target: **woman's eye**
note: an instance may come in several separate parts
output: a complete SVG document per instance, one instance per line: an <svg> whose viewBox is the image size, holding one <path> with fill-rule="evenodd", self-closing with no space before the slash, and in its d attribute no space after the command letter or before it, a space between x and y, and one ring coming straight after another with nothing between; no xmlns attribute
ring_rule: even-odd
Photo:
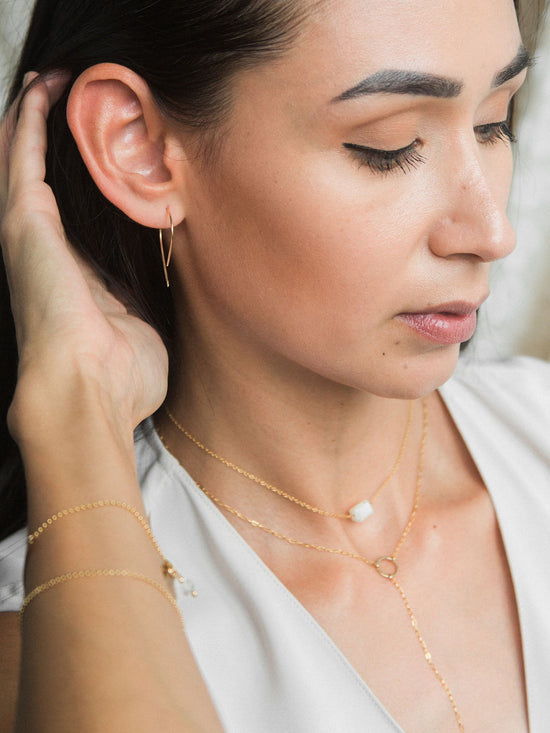
<svg viewBox="0 0 550 733"><path fill-rule="evenodd" d="M502 121L502 122L486 124L475 127L475 133L479 142L483 144L495 144L501 141L512 143L516 142L516 138L511 130L507 121Z"/></svg>
<svg viewBox="0 0 550 733"><path fill-rule="evenodd" d="M386 174L396 170L406 173L424 162L425 158L419 153L420 141L416 140L409 145L399 149L393 150L378 149L352 143L343 143L343 147L350 151L361 166L367 166L373 173ZM503 121L496 123L492 123L476 126L474 130L479 143L491 145L503 141L510 143L516 142L516 138L511 130L507 121Z"/></svg>
<svg viewBox="0 0 550 733"><path fill-rule="evenodd" d="M343 147L351 151L355 159L359 162L360 166L366 165L372 172L384 174L397 170L405 173L415 168L424 161L424 157L419 153L418 149L420 142L416 140L408 146L395 150L384 150L372 148L352 143L344 143Z"/></svg>

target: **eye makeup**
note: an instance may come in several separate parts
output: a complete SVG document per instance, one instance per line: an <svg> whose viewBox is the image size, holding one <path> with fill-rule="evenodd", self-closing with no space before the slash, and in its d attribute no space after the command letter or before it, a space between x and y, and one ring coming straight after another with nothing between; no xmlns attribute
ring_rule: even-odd
<svg viewBox="0 0 550 733"><path fill-rule="evenodd" d="M367 166L373 173L384 174L399 170L404 174L415 168L425 161L425 157L419 152L420 141L416 139L410 145L394 150L378 149L353 143L343 143L343 147L351 152L354 158L358 161L360 166ZM485 145L492 145L502 142L512 143L516 142L516 137L512 132L507 121L501 121L496 123L492 123L476 126L474 132L479 143Z"/></svg>
<svg viewBox="0 0 550 733"><path fill-rule="evenodd" d="M388 173L398 169L405 173L416 167L424 161L424 157L420 153L418 149L420 142L416 140L409 145L399 149L391 150L377 149L352 143L344 143L343 147L350 151L361 166L367 166L373 173Z"/></svg>
<svg viewBox="0 0 550 733"><path fill-rule="evenodd" d="M504 141L510 143L514 143L518 140L511 130L507 120L496 123L491 123L478 126L475 129L476 136L479 142L483 144L495 144L501 141Z"/></svg>

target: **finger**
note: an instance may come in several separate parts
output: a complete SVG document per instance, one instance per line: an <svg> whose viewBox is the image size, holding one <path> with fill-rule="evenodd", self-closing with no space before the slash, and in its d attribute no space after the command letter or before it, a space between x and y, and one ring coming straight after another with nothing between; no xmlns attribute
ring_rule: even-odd
<svg viewBox="0 0 550 733"><path fill-rule="evenodd" d="M0 202L0 206L5 205L1 223L2 229L1 244L8 278L12 283L12 276L17 277L16 272L30 262L29 257L33 255L47 257L49 249L64 244L64 236L56 203L51 190L44 182L47 141L46 119L51 106L59 97L66 85L67 75L57 75L42 79L33 74L25 76L27 81L31 77L31 86L26 88L19 105L19 114L7 162L3 169L8 173L7 192L7 201ZM44 238L45 246L37 251L35 244ZM17 105L13 105L9 114L13 117L17 110ZM15 268L15 261L19 261L19 267Z"/></svg>
<svg viewBox="0 0 550 733"><path fill-rule="evenodd" d="M47 85L42 80L30 88L23 97L20 104L20 112L10 149L8 163L8 199L15 197L23 191L32 189L36 183L43 181L45 176L45 158L47 147L47 134L46 121L51 105L51 100Z"/></svg>
<svg viewBox="0 0 550 733"><path fill-rule="evenodd" d="M21 99L26 87L37 75L35 72L30 72L25 76L22 88L3 119L0 124L0 215L6 202L8 183L8 176L9 154L10 146L15 132Z"/></svg>
<svg viewBox="0 0 550 733"><path fill-rule="evenodd" d="M25 90L38 75L37 72L28 72L24 77L22 86L15 99L10 106L0 125L0 134L2 134L2 141L6 140L9 144L14 133L18 115L20 102Z"/></svg>
<svg viewBox="0 0 550 733"><path fill-rule="evenodd" d="M31 181L42 181L45 173L46 128L45 121L52 106L58 101L66 86L70 76L64 72L57 72L38 78L37 72L29 72L25 77L26 86L12 106L0 129L0 134L4 139L4 158L0 162L0 213L6 205L6 200L11 190L9 182L14 179L14 172L21 170L28 175L26 180L15 176L15 182L25 186Z"/></svg>

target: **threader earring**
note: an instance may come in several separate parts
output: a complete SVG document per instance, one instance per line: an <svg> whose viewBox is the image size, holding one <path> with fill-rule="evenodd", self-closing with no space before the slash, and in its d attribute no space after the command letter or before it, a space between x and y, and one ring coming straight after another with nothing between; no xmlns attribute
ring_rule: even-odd
<svg viewBox="0 0 550 733"><path fill-rule="evenodd" d="M160 248L163 267L163 270L167 288L171 287L170 286L168 274L168 269L172 253L174 232L174 229L172 217L168 209L167 210L170 222L170 231L171 229L170 240L168 250L168 254L165 258L165 252L163 238L163 232L162 228L159 228L159 234Z"/></svg>

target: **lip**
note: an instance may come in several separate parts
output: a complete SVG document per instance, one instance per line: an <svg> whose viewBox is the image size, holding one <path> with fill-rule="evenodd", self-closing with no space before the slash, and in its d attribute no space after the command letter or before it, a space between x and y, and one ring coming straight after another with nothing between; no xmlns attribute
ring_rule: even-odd
<svg viewBox="0 0 550 733"><path fill-rule="evenodd" d="M457 301L443 303L431 308L422 311L408 312L398 314L397 319L430 341L444 345L458 344L468 340L473 336L477 323L477 310L487 296L475 302Z"/></svg>

